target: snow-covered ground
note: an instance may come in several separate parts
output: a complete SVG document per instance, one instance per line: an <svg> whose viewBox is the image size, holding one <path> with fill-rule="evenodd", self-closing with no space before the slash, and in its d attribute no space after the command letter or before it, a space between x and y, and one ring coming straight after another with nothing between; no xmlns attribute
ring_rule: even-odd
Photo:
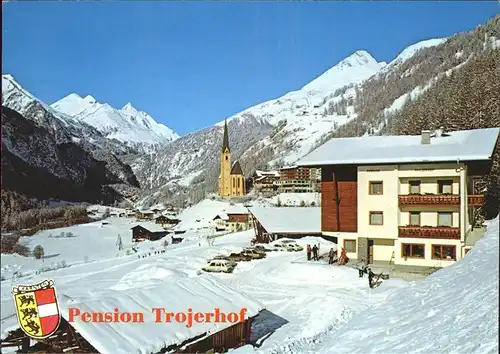
<svg viewBox="0 0 500 354"><path fill-rule="evenodd" d="M51 230L32 237L28 247L40 244L46 249L46 254L57 254L52 259L65 260L73 266L38 274L30 270L38 269L42 262L18 256L2 256L2 268L22 266L25 276L13 281L9 278L1 283L1 313L2 335L17 325L11 292L13 284L28 284L47 279L54 279L61 303L76 299L81 302L97 303L99 299L112 295L121 296L126 292L163 287L173 281L177 283L220 284L265 306L267 312L256 321L254 339L267 335L257 341L259 348L246 346L235 352L294 353L325 353L337 350L361 353L445 352L490 353L498 351L498 217L489 227L487 234L463 260L435 273L424 281L408 282L398 279L388 279L375 289L370 289L366 278L359 278L356 270L348 267L330 266L323 262L306 262L305 252L270 252L265 259L239 263L233 274L200 273L199 269L213 256L232 252L248 246L253 236L253 230L218 237L212 246L208 245L203 232L187 231L181 244L169 245L165 254L155 254L154 250L163 249L163 240L141 243L138 252L126 256L125 249L131 249L130 219L116 217L107 219L109 223L101 228L99 222L57 230ZM216 205L224 208L225 202L207 201L184 211L183 222L206 218ZM301 245L311 244L321 240L321 254L335 245L325 240L310 237L298 240ZM79 236L59 239L47 237L62 232L70 232ZM116 238L121 235L125 250L117 255ZM181 305L195 309L196 302ZM226 301L214 295L212 302ZM208 291L202 295L209 298L213 291Z"/></svg>
<svg viewBox="0 0 500 354"><path fill-rule="evenodd" d="M274 205L280 204L283 206L301 206L302 201L307 206L315 205L316 206L320 206L321 201L321 197L320 193L281 193L268 199Z"/></svg>

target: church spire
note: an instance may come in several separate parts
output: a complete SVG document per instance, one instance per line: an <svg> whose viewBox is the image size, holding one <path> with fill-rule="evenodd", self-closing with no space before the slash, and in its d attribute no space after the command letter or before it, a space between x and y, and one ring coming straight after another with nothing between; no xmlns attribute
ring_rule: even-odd
<svg viewBox="0 0 500 354"><path fill-rule="evenodd" d="M229 146L228 130L227 125L227 120L225 120L224 129L223 142L222 147L222 151L223 153L226 149L226 147L228 151L230 151Z"/></svg>

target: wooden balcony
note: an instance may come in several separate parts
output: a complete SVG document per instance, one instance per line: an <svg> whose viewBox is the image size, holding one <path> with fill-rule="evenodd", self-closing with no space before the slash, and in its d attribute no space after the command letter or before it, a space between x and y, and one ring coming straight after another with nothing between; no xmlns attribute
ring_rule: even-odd
<svg viewBox="0 0 500 354"><path fill-rule="evenodd" d="M446 195L430 194L412 194L408 195L399 195L399 205L414 206L430 205L435 206L447 206L460 205L460 199L459 195L454 195L450 194Z"/></svg>
<svg viewBox="0 0 500 354"><path fill-rule="evenodd" d="M422 238L445 239L460 239L460 229L457 227L443 227L421 226L399 226L399 237L404 238Z"/></svg>
<svg viewBox="0 0 500 354"><path fill-rule="evenodd" d="M484 204L484 195L468 195L468 205L471 206L480 206Z"/></svg>

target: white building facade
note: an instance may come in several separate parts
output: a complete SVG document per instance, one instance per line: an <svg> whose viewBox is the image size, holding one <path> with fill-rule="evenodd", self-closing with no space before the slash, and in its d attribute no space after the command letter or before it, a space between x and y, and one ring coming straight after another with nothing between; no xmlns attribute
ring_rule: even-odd
<svg viewBox="0 0 500 354"><path fill-rule="evenodd" d="M328 166L322 180L322 224L322 234L337 237L339 250L343 247L350 259L367 259L371 263L381 262L401 265L431 267L444 267L462 259L469 248L467 240L475 225L478 208L485 202L482 192L476 188L491 165L491 156L498 139L499 129L482 129L476 130L424 136L386 137L368 137L339 139L325 144L301 160L298 164ZM338 151L340 156L328 155L325 151ZM343 173L343 169L349 169L349 176Z"/></svg>

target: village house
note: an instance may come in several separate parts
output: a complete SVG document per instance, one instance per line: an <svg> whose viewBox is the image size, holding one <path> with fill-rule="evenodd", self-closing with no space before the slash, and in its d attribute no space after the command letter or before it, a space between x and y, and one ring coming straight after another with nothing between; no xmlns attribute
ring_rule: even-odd
<svg viewBox="0 0 500 354"><path fill-rule="evenodd" d="M253 217L255 233L257 242L262 243L268 243L281 238L299 238L307 236L322 236L321 225L321 207L315 207L288 208L270 207L250 207L249 209Z"/></svg>
<svg viewBox="0 0 500 354"><path fill-rule="evenodd" d="M298 166L286 166L281 168L279 172L280 176L279 180L277 181L279 193L297 193L320 192L320 172L318 168L313 168Z"/></svg>
<svg viewBox="0 0 500 354"><path fill-rule="evenodd" d="M168 234L168 231L162 227L156 224L148 223L136 225L131 228L132 232L132 240L138 242L146 240L150 240L153 241L158 240L162 238Z"/></svg>
<svg viewBox="0 0 500 354"><path fill-rule="evenodd" d="M135 213L135 217L140 220L153 220L154 216L154 212L150 210L143 210Z"/></svg>
<svg viewBox="0 0 500 354"><path fill-rule="evenodd" d="M228 228L228 224L229 218L227 214L223 213L218 213L213 219L216 231L226 231Z"/></svg>
<svg viewBox="0 0 500 354"><path fill-rule="evenodd" d="M243 196L246 192L246 184L244 175L239 161L236 161L231 165L231 153L229 145L229 139L227 123L226 120L224 124L223 143L220 158L220 162L219 189L219 195L222 197L228 197Z"/></svg>
<svg viewBox="0 0 500 354"><path fill-rule="evenodd" d="M278 182L280 178L280 174L279 171L266 171L256 170L252 178L252 183L253 187L256 192L261 193L265 196L271 196L277 193L278 189Z"/></svg>
<svg viewBox="0 0 500 354"><path fill-rule="evenodd" d="M444 267L462 258L478 237L482 225L477 216L484 199L478 186L483 185L483 176L490 170L493 152L498 139L499 128L492 128L444 133L440 128L434 133L425 130L419 136L373 136L333 139L313 151L298 162L300 166L321 168L321 230L323 234L336 237L339 249L344 248L351 259L367 259L371 263L383 262L403 266L430 267Z"/></svg>
<svg viewBox="0 0 500 354"><path fill-rule="evenodd" d="M170 216L164 215L160 215L155 219L155 223L164 226L172 226L177 225L180 221L180 220Z"/></svg>
<svg viewBox="0 0 500 354"><path fill-rule="evenodd" d="M9 347L14 348L18 346L23 353L31 352L54 353L72 352L85 353L220 353L249 344L252 325L264 306L254 300L219 282L215 278L193 277L180 278L175 276L162 279L161 285L154 287L137 285L129 291L115 291L110 295L104 294L97 298L80 297L75 299L63 293L58 298L61 317L61 322L56 332L48 338L40 339L31 339L19 328L10 331L1 342L2 349ZM85 311L89 317L95 314L109 314L113 316L113 309L120 309L129 315L128 319L143 319L141 323L128 322L120 314L118 322L100 321L85 321L73 314L77 308L81 315ZM178 322L172 317L167 323L166 316L161 316L162 309L175 314L185 314L188 308L193 308L193 315L209 313L215 317L201 322L192 323L189 328L187 318L182 322ZM216 321L217 316L225 319ZM217 315L217 308L223 314ZM161 313L158 322L157 312Z"/></svg>

